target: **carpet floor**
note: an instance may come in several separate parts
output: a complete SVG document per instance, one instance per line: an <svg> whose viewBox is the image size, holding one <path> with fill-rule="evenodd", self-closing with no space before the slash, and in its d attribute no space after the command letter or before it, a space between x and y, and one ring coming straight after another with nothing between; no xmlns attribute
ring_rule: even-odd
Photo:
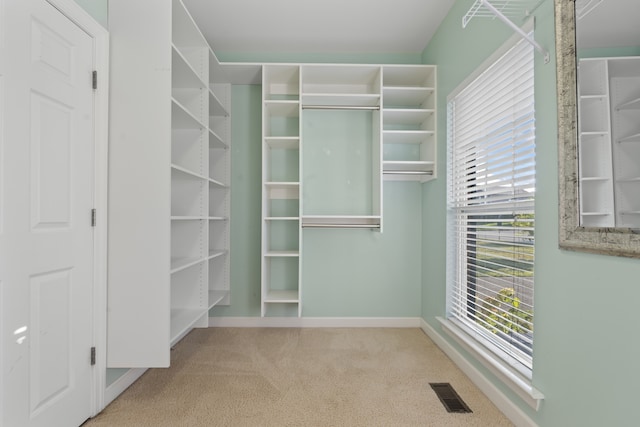
<svg viewBox="0 0 640 427"><path fill-rule="evenodd" d="M172 366L167 369L150 369L101 413L82 426L89 427L237 426L241 427L328 426L512 426L509 421L420 329L365 328L208 328L194 330L171 351ZM450 383L473 412L469 413L448 413L428 383Z"/></svg>

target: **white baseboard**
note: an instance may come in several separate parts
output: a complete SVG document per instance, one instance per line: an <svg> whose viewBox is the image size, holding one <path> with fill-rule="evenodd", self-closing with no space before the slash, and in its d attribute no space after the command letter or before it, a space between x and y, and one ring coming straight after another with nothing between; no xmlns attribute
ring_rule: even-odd
<svg viewBox="0 0 640 427"><path fill-rule="evenodd" d="M105 389L104 404L103 409L107 406L138 379L146 372L147 368L137 368L133 369L130 369L124 374Z"/></svg>
<svg viewBox="0 0 640 427"><path fill-rule="evenodd" d="M289 327L294 328L318 328L325 327L329 328L350 327L354 328L361 327L392 328L420 328L422 318L416 317L394 318L344 317L345 318L327 317L218 317L209 317L209 327L272 327L285 328Z"/></svg>
<svg viewBox="0 0 640 427"><path fill-rule="evenodd" d="M452 345L447 341L430 325L421 318L421 328L425 333L470 379L504 415L517 426L530 427L537 427L536 423L523 411L515 404L474 366Z"/></svg>

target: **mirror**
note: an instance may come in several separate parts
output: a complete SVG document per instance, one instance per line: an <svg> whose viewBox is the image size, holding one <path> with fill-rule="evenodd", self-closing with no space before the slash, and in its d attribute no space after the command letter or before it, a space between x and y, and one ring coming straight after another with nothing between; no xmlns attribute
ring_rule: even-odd
<svg viewBox="0 0 640 427"><path fill-rule="evenodd" d="M640 206L633 205L640 202L640 129L633 129L640 126L640 36L637 23L625 24L623 20L640 16L640 2L624 0L555 0L558 115L559 171L559 246L564 249L640 258ZM612 77L623 81L631 80L634 86L614 87ZM613 18L617 3L623 5L621 17ZM634 55L638 57L615 61L608 58ZM613 40L620 35L627 37L627 41ZM598 152L592 149L599 146L606 150ZM600 79L599 84L584 85ZM579 74L581 82L577 84Z"/></svg>

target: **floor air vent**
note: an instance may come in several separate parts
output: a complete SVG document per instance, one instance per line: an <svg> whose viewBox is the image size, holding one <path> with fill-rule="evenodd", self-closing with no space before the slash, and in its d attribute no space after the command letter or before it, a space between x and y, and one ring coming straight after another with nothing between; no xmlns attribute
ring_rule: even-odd
<svg viewBox="0 0 640 427"><path fill-rule="evenodd" d="M431 383L429 384L449 413L468 413L472 412L471 410L461 398L449 383Z"/></svg>

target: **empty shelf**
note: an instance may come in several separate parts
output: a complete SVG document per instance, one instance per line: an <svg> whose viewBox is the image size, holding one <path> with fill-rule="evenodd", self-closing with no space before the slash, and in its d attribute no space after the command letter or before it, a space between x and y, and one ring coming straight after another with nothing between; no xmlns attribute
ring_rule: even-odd
<svg viewBox="0 0 640 427"><path fill-rule="evenodd" d="M299 303L299 294L297 290L269 290L264 298L264 303Z"/></svg>

